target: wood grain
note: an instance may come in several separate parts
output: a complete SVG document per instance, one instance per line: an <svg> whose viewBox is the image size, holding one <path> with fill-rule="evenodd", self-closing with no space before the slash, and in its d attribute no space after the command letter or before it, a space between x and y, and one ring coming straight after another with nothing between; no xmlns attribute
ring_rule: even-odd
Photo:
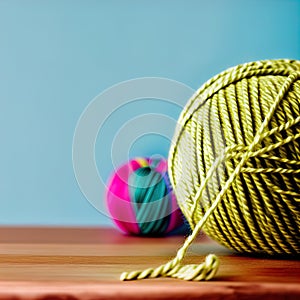
<svg viewBox="0 0 300 300"><path fill-rule="evenodd" d="M198 299L202 297L209 299L300 299L300 263L298 259L251 257L235 254L212 241L202 234L191 248L185 262L190 263L201 263L206 254L215 253L219 255L221 264L217 277L211 282L187 282L179 280L165 278L128 282L119 282L119 276L122 271L148 268L162 264L175 255L176 251L184 240L184 236L170 236L162 238L142 238L125 236L112 229L103 228L9 228L1 227L0 232L0 299L57 299L147 299Z"/></svg>

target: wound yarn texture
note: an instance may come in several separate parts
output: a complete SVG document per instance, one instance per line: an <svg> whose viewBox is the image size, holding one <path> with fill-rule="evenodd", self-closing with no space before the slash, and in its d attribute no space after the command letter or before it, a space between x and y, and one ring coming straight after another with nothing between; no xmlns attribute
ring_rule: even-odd
<svg viewBox="0 0 300 300"><path fill-rule="evenodd" d="M179 208L168 177L167 170L167 161L163 158L150 158L140 157L133 159L122 165L113 173L108 182L105 197L108 210L114 222L119 229L126 234L148 236L158 236L166 234L179 227L183 224L183 217Z"/></svg>
<svg viewBox="0 0 300 300"><path fill-rule="evenodd" d="M186 265L182 263L188 248L202 229L212 238L228 248L244 253L263 253L269 255L279 254L284 255L300 255L300 216L299 212L300 198L300 61L282 59L261 61L248 63L231 68L214 77L202 86L189 101L179 119L169 154L169 175L179 205L193 231L178 251L174 259L161 266L142 271L126 272L121 275L121 280L140 279L150 277L168 276L188 280L209 280L215 276L220 260L213 254L208 255L203 263L196 265Z"/></svg>

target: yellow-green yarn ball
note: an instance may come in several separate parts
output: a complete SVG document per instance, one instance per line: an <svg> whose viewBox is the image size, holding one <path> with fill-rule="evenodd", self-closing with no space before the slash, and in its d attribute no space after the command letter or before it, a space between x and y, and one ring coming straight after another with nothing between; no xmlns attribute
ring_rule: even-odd
<svg viewBox="0 0 300 300"><path fill-rule="evenodd" d="M296 255L300 253L300 215L299 211L300 199L300 61L290 60L269 60L244 64L227 70L216 76L203 85L188 102L179 119L169 156L169 175L180 207L192 229L203 217L207 210L217 203L216 207L209 216L204 226L204 231L211 237L227 247L240 252Z"/></svg>

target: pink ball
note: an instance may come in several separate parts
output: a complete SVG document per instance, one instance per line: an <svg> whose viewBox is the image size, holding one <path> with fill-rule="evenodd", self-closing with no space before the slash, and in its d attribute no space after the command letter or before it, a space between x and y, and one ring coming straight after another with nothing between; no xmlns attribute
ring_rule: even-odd
<svg viewBox="0 0 300 300"><path fill-rule="evenodd" d="M168 177L167 170L167 161L164 159L136 158L118 168L108 181L106 192L106 204L109 212L114 222L119 229L125 233L137 235L163 235L183 225L184 219L179 208Z"/></svg>

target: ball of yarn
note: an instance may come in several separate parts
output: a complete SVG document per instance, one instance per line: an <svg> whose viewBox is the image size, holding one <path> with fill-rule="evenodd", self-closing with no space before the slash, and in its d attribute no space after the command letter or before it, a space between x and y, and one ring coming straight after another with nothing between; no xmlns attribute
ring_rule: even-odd
<svg viewBox="0 0 300 300"><path fill-rule="evenodd" d="M300 62L293 60L270 60L243 64L223 72L210 80L199 89L188 103L180 117L169 155L169 174L180 207L192 229L203 226L205 232L211 237L228 248L247 253L290 254L300 254L300 214L299 210L300 200Z"/></svg>
<svg viewBox="0 0 300 300"><path fill-rule="evenodd" d="M219 259L215 254L209 254L202 263L185 265L183 261L189 247L203 228L210 237L227 247L240 252L249 253L292 255L300 255L300 215L299 211L300 199L300 61L290 60L270 60L247 63L227 70L211 79L198 90L190 100L180 116L169 155L169 169L170 179L180 207L193 230L173 259L158 267L122 273L119 280L129 280L160 277L172 277L187 280L208 280L214 277L219 267Z"/></svg>
<svg viewBox="0 0 300 300"><path fill-rule="evenodd" d="M109 180L106 193L106 202L108 210L114 222L118 227L122 231L129 234L140 235L161 235L169 232L182 225L183 221L183 216L177 204L176 199L170 184L167 172L167 161L163 159L137 158L131 160L116 170Z"/></svg>

